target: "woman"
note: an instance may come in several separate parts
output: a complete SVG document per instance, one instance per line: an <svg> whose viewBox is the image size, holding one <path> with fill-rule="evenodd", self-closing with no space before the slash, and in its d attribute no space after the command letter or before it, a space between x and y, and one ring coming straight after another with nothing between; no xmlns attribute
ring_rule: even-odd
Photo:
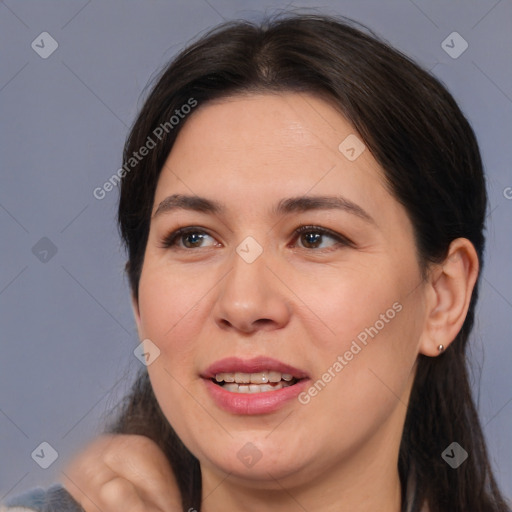
<svg viewBox="0 0 512 512"><path fill-rule="evenodd" d="M473 131L448 92L434 78L390 47L338 19L311 15L282 17L260 26L242 22L224 24L179 54L158 80L131 131L125 147L119 214L120 229L128 250L127 270L133 295L134 311L146 365L110 432L132 435L116 453L137 452L140 474L112 470L112 458L99 465L103 472L87 494L125 510L133 497L145 502L145 510L170 510L172 497L181 496L183 510L306 510L471 512L510 510L496 487L467 378L465 350L473 322L483 255L486 196L480 156ZM154 491L169 462L180 493ZM65 484L85 505L80 484L74 477ZM118 481L106 491L99 480L111 482ZM127 491L112 498L111 489ZM142 480L153 471L154 480Z"/></svg>

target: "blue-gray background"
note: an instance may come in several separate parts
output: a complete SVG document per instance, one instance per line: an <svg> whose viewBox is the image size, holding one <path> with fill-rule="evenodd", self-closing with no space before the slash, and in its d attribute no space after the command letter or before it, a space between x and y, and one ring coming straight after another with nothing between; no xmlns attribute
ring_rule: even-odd
<svg viewBox="0 0 512 512"><path fill-rule="evenodd" d="M430 70L449 87L477 132L487 173L490 204L488 219L488 248L471 356L475 374L475 391L493 463L504 492L512 497L512 332L510 319L512 314L512 178L511 171L512 84L510 50L512 46L512 2L508 0L455 1L423 0L305 2L301 4L225 0L135 1L6 1L0 2L0 231L0 312L1 316L0 401L0 500L35 485L47 485L56 480L70 455L101 430L101 416L124 392L139 362L132 353L138 341L130 309L128 289L123 276L124 259L114 221L118 190L108 193L103 200L94 199L93 190L101 185L119 168L123 141L141 103L141 93L154 72L196 35L226 19L240 18L259 19L262 12L289 6L319 8L325 12L346 15L363 23ZM58 460L46 470L40 468L30 455L45 440L59 452ZM455 30L469 43L466 51L454 60L440 45ZM32 40L47 52L51 41L40 42L40 33L47 32L58 42L58 49L45 60L31 47ZM460 48L461 40L450 45Z"/></svg>

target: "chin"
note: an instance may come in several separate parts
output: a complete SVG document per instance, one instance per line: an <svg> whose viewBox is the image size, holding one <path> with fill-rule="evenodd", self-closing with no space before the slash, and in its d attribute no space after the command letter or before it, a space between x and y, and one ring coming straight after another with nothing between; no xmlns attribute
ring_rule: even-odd
<svg viewBox="0 0 512 512"><path fill-rule="evenodd" d="M260 434L259 441L250 441L257 438L245 435L236 436L228 445L217 445L218 451L214 453L207 453L213 444L206 448L203 458L199 458L201 464L205 464L222 473L230 474L230 478L235 478L245 482L247 486L256 488L275 489L281 489L275 480L286 480L295 476L303 470L307 469L306 473L311 474L311 464L303 458L299 459L300 454L304 455L303 447L293 446L285 447L282 442L271 442Z"/></svg>

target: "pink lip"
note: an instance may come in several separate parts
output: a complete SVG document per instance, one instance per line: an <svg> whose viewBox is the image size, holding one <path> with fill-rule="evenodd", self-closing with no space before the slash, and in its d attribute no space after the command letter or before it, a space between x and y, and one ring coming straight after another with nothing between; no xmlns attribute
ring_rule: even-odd
<svg viewBox="0 0 512 512"><path fill-rule="evenodd" d="M294 399L308 386L309 378L305 372L296 368L271 358L261 357L245 360L233 357L218 361L210 366L201 376L204 380L207 391L217 406L231 413L239 415L255 415L272 413ZM216 374L240 372L245 373L257 373L265 370L276 371L289 374L300 380L293 385L274 391L244 394L232 392L226 390L212 381Z"/></svg>
<svg viewBox="0 0 512 512"><path fill-rule="evenodd" d="M246 360L234 357L230 357L217 361L207 368L200 376L208 379L214 378L216 374L223 373L232 373L236 372L249 373L258 373L266 370L277 371L282 373L289 374L298 379L306 378L309 376L303 371L274 359L266 357L258 357Z"/></svg>
<svg viewBox="0 0 512 512"><path fill-rule="evenodd" d="M292 400L297 398L300 393L304 391L309 384L309 379L304 379L291 386L283 388L279 390L257 393L244 394L227 391L222 387L216 384L210 379L204 379L207 390L217 406L231 413L239 415L254 415L271 413L279 409Z"/></svg>

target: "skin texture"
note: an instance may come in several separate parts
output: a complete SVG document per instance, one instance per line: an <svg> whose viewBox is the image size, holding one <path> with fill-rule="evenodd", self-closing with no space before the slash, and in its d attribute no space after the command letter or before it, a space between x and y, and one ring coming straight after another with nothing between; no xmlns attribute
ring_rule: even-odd
<svg viewBox="0 0 512 512"><path fill-rule="evenodd" d="M400 511L400 486L397 468L398 450L418 353L436 357L440 343L447 349L462 326L478 271L478 260L472 244L463 238L453 241L444 264L431 266L427 280L422 281L410 219L385 186L383 172L368 149L352 162L337 147L354 129L328 102L314 96L291 93L238 96L201 106L187 119L167 160L158 183L135 313L140 339L149 339L160 349L160 355L148 368L152 385L162 410L184 443L200 461L203 478L203 511L247 510L314 511ZM348 351L359 334L381 320L378 332L346 365L305 405L294 399L269 415L236 415L219 408L208 395L201 373L213 362L232 355L244 359L266 355L305 371L313 384ZM369 222L346 210L323 209L277 214L272 210L283 198L341 196L358 205L373 219ZM220 202L224 210L216 214L178 209L155 214L162 200L174 194L195 195ZM318 247L294 231L301 225L325 227L352 241L346 245L327 235L319 236ZM247 263L235 250L250 235L264 251L253 263ZM194 247L189 236L178 236L173 247L164 247L164 239L176 229L191 226L204 235ZM261 459L249 468L236 455L249 442L261 452ZM381 317L396 304L401 308L392 319Z"/></svg>

